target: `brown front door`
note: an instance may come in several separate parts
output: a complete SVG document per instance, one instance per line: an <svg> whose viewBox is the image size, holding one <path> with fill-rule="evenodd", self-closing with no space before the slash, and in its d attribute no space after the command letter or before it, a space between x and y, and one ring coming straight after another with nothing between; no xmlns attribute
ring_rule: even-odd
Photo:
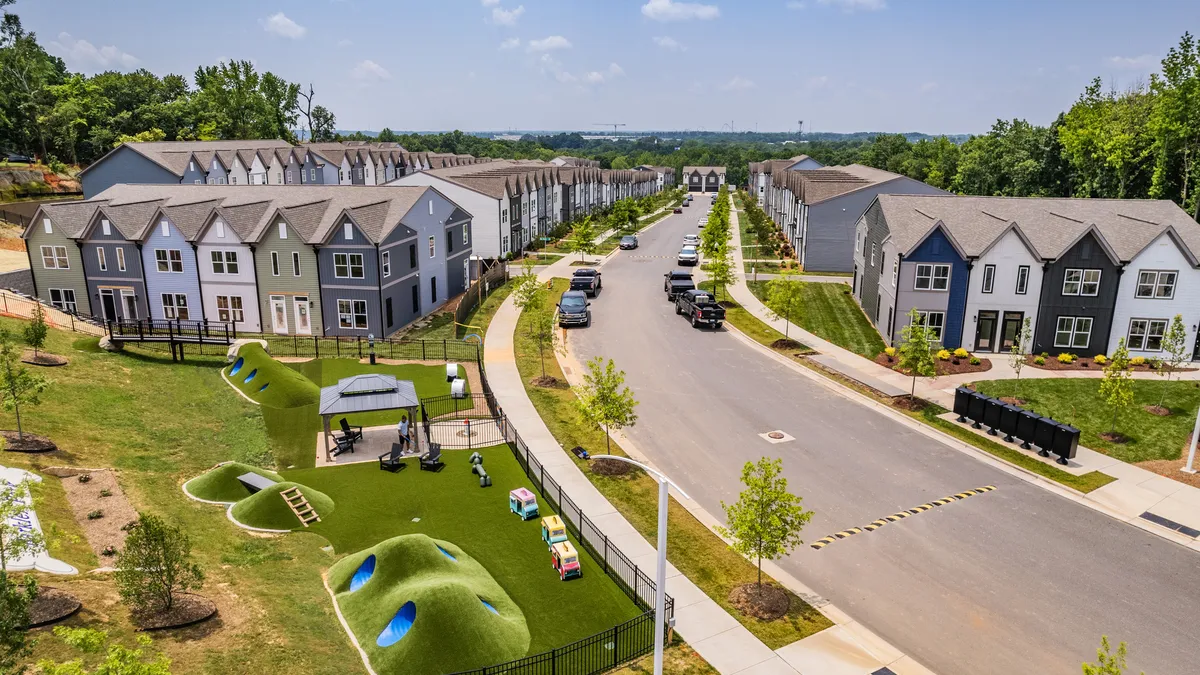
<svg viewBox="0 0 1200 675"><path fill-rule="evenodd" d="M977 324L976 342L974 351L981 352L991 352L995 351L995 341L998 317L998 312L994 311L981 311L978 313Z"/></svg>
<svg viewBox="0 0 1200 675"><path fill-rule="evenodd" d="M1017 340L1022 327L1024 317L1022 312L1005 312L1004 315L1001 344L1001 349L1006 350L1010 350Z"/></svg>

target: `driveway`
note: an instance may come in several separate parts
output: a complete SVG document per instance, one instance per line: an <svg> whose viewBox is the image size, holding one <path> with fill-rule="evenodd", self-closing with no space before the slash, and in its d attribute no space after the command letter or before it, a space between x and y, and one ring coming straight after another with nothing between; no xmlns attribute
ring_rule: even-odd
<svg viewBox="0 0 1200 675"><path fill-rule="evenodd" d="M737 499L741 465L765 455L782 457L789 485L815 513L804 537L809 542L939 498L990 484L998 488L814 550L805 544L780 563L791 573L910 656L943 675L1077 674L1084 659L1093 659L1102 634L1130 643L1132 673L1142 669L1151 675L1183 675L1197 672L1194 651L1200 629L1200 563L1195 553L1033 486L942 444L789 369L746 344L726 330L693 329L673 311L661 289L663 273L672 268L684 233L697 232L696 219L708 203L707 195L640 235L640 249L618 252L603 266L604 290L592 303L593 327L569 332L569 343L581 361L598 355L614 359L640 401L638 423L626 432L638 448L714 515L724 514L719 502ZM773 445L758 434L781 429L795 439Z"/></svg>

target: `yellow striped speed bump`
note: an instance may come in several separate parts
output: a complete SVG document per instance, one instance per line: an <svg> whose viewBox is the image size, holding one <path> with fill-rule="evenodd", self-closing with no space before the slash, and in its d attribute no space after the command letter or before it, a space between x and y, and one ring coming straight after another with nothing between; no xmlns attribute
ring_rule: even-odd
<svg viewBox="0 0 1200 675"><path fill-rule="evenodd" d="M888 524L893 523L908 517L976 495L995 490L996 486L988 485L949 496L923 504L908 510L895 513L876 520L860 528L856 527L842 531L816 541L809 545L814 549L819 550L839 539L844 539L863 532L871 532Z"/></svg>

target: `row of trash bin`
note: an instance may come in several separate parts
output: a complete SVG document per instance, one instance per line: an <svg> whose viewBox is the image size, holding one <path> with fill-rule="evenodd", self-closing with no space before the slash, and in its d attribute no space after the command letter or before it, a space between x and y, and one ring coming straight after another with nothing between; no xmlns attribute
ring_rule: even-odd
<svg viewBox="0 0 1200 675"><path fill-rule="evenodd" d="M1021 448L1028 450L1035 446L1039 449L1039 456L1048 457L1052 453L1058 457L1057 463L1065 465L1076 456L1080 430L1069 425L987 396L966 387L958 387L955 393L953 412L958 415L957 422L973 421L972 427L978 430L982 426L990 427L987 433L993 435L1004 434L1006 443L1021 440Z"/></svg>

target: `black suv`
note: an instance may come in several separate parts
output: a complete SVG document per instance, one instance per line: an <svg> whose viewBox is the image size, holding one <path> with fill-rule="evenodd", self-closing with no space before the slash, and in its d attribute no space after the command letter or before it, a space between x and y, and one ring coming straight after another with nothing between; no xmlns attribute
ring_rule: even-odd
<svg viewBox="0 0 1200 675"><path fill-rule="evenodd" d="M591 316L587 296L581 291L572 291L563 292L558 305L558 322L560 327L574 326L581 325L585 327L590 326Z"/></svg>

